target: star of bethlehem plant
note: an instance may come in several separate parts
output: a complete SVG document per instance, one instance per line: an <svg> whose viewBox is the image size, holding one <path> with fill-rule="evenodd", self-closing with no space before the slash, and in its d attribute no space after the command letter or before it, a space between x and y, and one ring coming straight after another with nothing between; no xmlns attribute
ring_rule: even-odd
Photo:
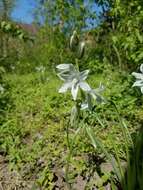
<svg viewBox="0 0 143 190"><path fill-rule="evenodd" d="M71 185L68 178L70 160L72 156L73 150L73 145L75 142L77 136L82 128L84 129L90 140L92 145L96 148L99 147L105 155L109 162L111 163L115 177L116 178L111 179L111 188L116 189L118 188L116 181L118 181L119 185L124 190L132 190L136 189L136 184L140 184L141 190L142 188L142 179L140 176L140 165L139 155L141 148L141 144L138 150L135 149L136 144L133 143L132 138L124 121L121 117L116 105L112 100L110 103L115 108L121 129L125 142L126 156L128 168L126 172L122 165L122 161L121 161L117 152L117 147L115 142L113 142L113 138L111 135L111 141L113 145L113 148L115 152L115 156L111 155L100 140L95 135L92 126L88 126L88 124L82 126L78 126L79 122L79 116L82 111L87 110L91 112L95 102L100 103L105 103L105 100L101 94L104 90L104 86L100 83L99 88L95 89L91 88L91 86L86 82L89 72L89 70L80 71L79 69L78 58L82 58L84 54L85 46L85 41L79 42L79 38L76 31L74 31L70 39L70 49L74 52L77 57L75 60L75 65L70 63L57 65L57 70L59 78L65 83L62 86L59 90L59 93L66 93L69 89L71 92L71 96L75 103L71 110L70 126L76 126L75 134L71 140L69 137L69 125L67 125L67 140L69 152L67 159L67 166L65 172L65 178L69 189L71 189ZM137 80L133 85L141 88L141 92L143 93L143 63L140 67L141 73L132 72L132 74ZM130 158L130 145L132 145L133 152L137 152L135 158L133 156L133 162ZM98 119L100 125L103 125L102 122ZM138 171L138 178L135 177Z"/></svg>
<svg viewBox="0 0 143 190"><path fill-rule="evenodd" d="M79 64L78 59L80 59L84 56L85 50L85 43L86 42L82 41L80 43L78 35L76 31L74 31L70 39L70 42L69 46L71 50L75 55L75 64L68 63L60 64L56 66L57 72L58 77L64 82L60 89L59 88L59 93L65 93L70 90L71 92L71 97L74 101L74 105L71 110L70 125L76 129L74 137L72 139L69 139L69 126L67 126L67 131L66 129L67 135L67 141L69 149L69 154L67 159L66 178L67 184L68 182L68 177L69 163L72 155L73 149L73 145L75 141L77 135L78 135L81 128L79 125L79 116L81 112L85 110L89 110L91 112L94 105L95 105L95 101L98 103L105 103L105 100L101 94L104 90L104 86L100 83L99 88L95 89L92 88L86 81L87 77L88 79L89 70L80 71L79 68ZM85 130L88 136L91 141L92 145L96 148L96 143L93 136L93 132L89 126L85 126Z"/></svg>
<svg viewBox="0 0 143 190"><path fill-rule="evenodd" d="M87 109L92 110L93 104L93 100L95 100L99 103L101 103L105 102L105 100L101 94L104 90L104 86L100 84L99 88L95 89L92 89L88 83L86 81L87 78L89 73L89 70L79 71L79 66L76 60L76 66L75 66L72 64L61 64L56 66L58 73L59 78L64 82L63 86L59 89L59 93L66 93L69 89L70 91L74 101L76 102L78 97L79 92L81 94L80 99L80 107L83 111L83 109ZM78 38L77 33L75 30L72 35L70 41L70 47L72 51L73 49L73 48L79 44L79 57L81 58L83 56L85 47L85 43L84 42L80 43L79 42Z"/></svg>

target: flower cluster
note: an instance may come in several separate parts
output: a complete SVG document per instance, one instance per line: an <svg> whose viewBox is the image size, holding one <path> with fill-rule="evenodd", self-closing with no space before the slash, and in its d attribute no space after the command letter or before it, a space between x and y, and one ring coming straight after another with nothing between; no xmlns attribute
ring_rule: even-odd
<svg viewBox="0 0 143 190"><path fill-rule="evenodd" d="M59 93L64 93L68 91L66 90L71 90L71 93L74 101L75 100L76 102L79 90L81 90L85 95L85 99L81 105L81 109L89 109L91 110L93 106L93 100L95 100L100 103L104 101L104 99L100 94L104 89L104 88L101 84L100 87L97 89L92 89L89 85L85 80L86 80L88 76L89 70L85 70L81 72L76 69L73 64L61 64L56 67L58 71L58 75L60 79L64 81L64 82L63 86L59 89Z"/></svg>
<svg viewBox="0 0 143 190"><path fill-rule="evenodd" d="M104 88L101 84L98 89L92 89L86 81L87 78L89 73L89 70L85 70L80 72L79 69L76 69L79 67L77 62L75 60L77 68L72 64L61 64L57 65L57 69L59 78L65 82L59 90L59 93L64 93L70 90L74 101L77 101L78 94L80 91L80 108L81 110L86 109L92 110L93 104L95 99L98 103L100 103L104 102L104 98L102 97L100 93L104 90ZM74 53L74 51L78 53L76 56L81 59L83 56L85 52L85 42L83 41L80 42L76 31L74 31L70 39L70 48Z"/></svg>

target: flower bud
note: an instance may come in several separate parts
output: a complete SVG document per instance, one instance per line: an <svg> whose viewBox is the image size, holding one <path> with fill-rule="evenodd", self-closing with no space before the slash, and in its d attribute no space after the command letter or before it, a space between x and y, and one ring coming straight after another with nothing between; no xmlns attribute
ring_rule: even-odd
<svg viewBox="0 0 143 190"><path fill-rule="evenodd" d="M81 58L84 56L85 48L85 42L84 41L80 43L78 55L80 59Z"/></svg>
<svg viewBox="0 0 143 190"><path fill-rule="evenodd" d="M71 50L73 50L74 51L79 42L78 36L76 31L73 31L73 33L70 39L70 46Z"/></svg>

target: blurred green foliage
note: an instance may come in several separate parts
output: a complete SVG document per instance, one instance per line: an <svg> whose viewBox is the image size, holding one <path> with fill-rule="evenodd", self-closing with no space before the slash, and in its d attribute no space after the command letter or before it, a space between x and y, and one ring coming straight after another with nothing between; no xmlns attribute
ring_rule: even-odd
<svg viewBox="0 0 143 190"><path fill-rule="evenodd" d="M127 125L132 136L142 127L143 117L143 99L142 95L138 89L132 87L133 79L130 73L138 69L143 60L142 46L143 42L142 28L143 20L143 3L138 0L123 1L119 0L103 0L89 1L87 9L83 1L78 0L74 1L37 1L41 2L36 9L36 13L35 23L41 19L41 24L34 24L38 29L35 34L30 34L22 29L13 20L0 20L0 84L4 89L1 88L0 97L0 154L6 158L9 165L12 170L16 168L20 173L24 180L34 179L36 184L39 188L52 189L61 183L65 185L64 178L67 151L66 146L66 129L67 121L70 115L70 109L73 103L70 99L70 93L66 95L59 95L57 90L61 85L55 74L55 66L61 63L74 63L74 54L69 51L69 37L75 27L80 35L80 41L85 41L86 45L85 54L82 60L79 59L80 70L89 68L91 76L89 81L95 89L100 82L105 85L106 89L104 95L109 103L103 106L95 105L93 114L86 113L79 119L92 127L94 132L102 141L109 152L115 156L115 151L110 137L112 136L116 143L117 153L122 161L126 160L124 139L122 135L117 116L113 107L111 101L115 102L119 110L121 116ZM80 135L76 140L74 146L74 155L70 169L70 180L73 185L77 176L81 176L84 184L86 181L85 189L97 188L101 189L108 184L113 176L111 172L102 171L100 167L106 160L99 149L94 150L85 133L81 131ZM96 2L100 7L101 11L99 16L90 11ZM85 27L89 18L98 27L94 28ZM74 133L76 129L70 129L71 137ZM101 120L103 125L100 125L97 116ZM51 10L49 5L53 5ZM44 68L43 72L40 68Z"/></svg>

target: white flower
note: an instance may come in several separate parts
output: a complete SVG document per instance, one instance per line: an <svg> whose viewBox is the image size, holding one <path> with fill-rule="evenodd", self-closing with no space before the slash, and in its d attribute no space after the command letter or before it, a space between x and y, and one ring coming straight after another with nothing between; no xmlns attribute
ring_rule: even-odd
<svg viewBox="0 0 143 190"><path fill-rule="evenodd" d="M96 100L98 104L99 103L105 103L105 100L103 96L101 96L100 92L101 94L104 90L105 89L103 85L100 84L99 88L95 89L89 89L91 90L87 92L85 102L84 101L81 105L81 109L83 110L86 109L92 110L93 106L93 101Z"/></svg>
<svg viewBox="0 0 143 190"><path fill-rule="evenodd" d="M141 73L139 73L133 72L132 74L137 80L138 81L134 82L133 87L138 86L136 87L140 87L142 94L143 92L143 64L141 64L140 69Z"/></svg>
<svg viewBox="0 0 143 190"><path fill-rule="evenodd" d="M56 67L58 70L59 71L58 76L59 76L61 80L65 81L65 82L61 88L59 89L59 93L64 93L68 90L70 89L74 100L78 99L77 98L79 88L80 89L82 89L84 91L89 91L91 90L90 86L84 81L86 80L88 76L89 70L86 70L81 72L77 71L73 65L71 64L61 64Z"/></svg>

